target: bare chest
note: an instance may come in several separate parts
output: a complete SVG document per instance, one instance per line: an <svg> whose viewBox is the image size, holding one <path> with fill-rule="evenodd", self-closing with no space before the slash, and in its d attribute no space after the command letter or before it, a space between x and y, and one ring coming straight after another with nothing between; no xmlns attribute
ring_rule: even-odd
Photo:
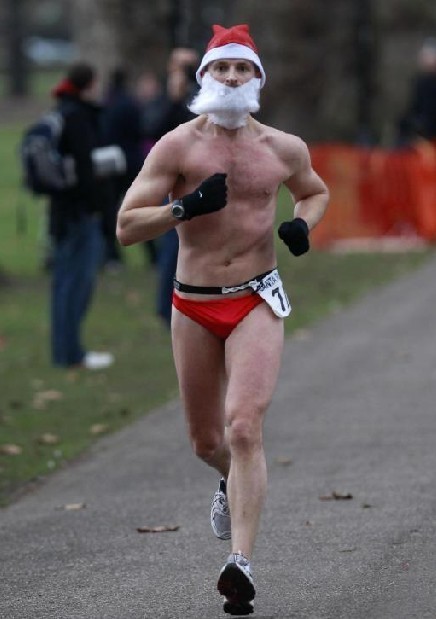
<svg viewBox="0 0 436 619"><path fill-rule="evenodd" d="M289 175L289 171L285 165L268 145L259 141L244 140L239 142L214 139L198 143L187 155L183 165L185 179L190 184L196 185L209 176L217 172L225 172L227 176L227 184L231 200L248 200L252 202L265 200L276 194L278 187Z"/></svg>

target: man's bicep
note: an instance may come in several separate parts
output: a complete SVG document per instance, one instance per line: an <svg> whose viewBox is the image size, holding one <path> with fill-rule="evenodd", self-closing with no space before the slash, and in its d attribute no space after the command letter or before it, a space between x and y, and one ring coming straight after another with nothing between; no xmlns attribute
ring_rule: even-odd
<svg viewBox="0 0 436 619"><path fill-rule="evenodd" d="M326 192L326 185L314 170L311 169L291 177L285 184L290 191L295 202Z"/></svg>
<svg viewBox="0 0 436 619"><path fill-rule="evenodd" d="M147 206L157 206L163 204L172 190L178 176L177 171L163 164L159 165L150 165L146 162L127 192L122 206L123 210Z"/></svg>
<svg viewBox="0 0 436 619"><path fill-rule="evenodd" d="M302 145L299 156L298 164L295 171L284 183L293 195L295 202L308 197L325 192L326 188L325 184L312 167L310 156L306 145L303 142Z"/></svg>

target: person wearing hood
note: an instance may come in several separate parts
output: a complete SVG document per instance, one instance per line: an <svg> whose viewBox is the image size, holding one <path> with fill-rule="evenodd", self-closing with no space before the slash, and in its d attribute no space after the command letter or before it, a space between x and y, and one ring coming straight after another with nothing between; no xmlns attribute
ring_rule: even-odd
<svg viewBox="0 0 436 619"><path fill-rule="evenodd" d="M53 365L66 368L83 367L89 369L104 369L112 364L114 358L110 353L87 351L81 341L81 327L90 305L102 256L102 238L100 216L106 200L104 183L95 176L91 152L101 144L99 126L101 109L97 102L99 85L95 69L87 63L77 63L71 66L64 79L53 89L52 94L56 102L56 108L63 116L63 127L59 145L60 153L74 160L76 183L71 187L50 196L49 209L49 229L53 244L52 264L51 315L51 344Z"/></svg>

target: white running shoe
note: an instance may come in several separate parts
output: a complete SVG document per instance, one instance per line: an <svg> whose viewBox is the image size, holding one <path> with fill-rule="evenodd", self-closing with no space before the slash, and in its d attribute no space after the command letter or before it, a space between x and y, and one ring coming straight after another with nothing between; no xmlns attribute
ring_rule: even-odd
<svg viewBox="0 0 436 619"><path fill-rule="evenodd" d="M255 591L253 579L251 574L249 561L242 554L234 553L229 556L227 561L221 571L217 585L218 591L226 598L223 606L224 612L233 615L247 615L254 612L253 600L255 596Z"/></svg>
<svg viewBox="0 0 436 619"><path fill-rule="evenodd" d="M97 370L106 369L114 363L114 357L111 353L107 352L95 352L91 351L86 353L83 359L82 364L86 369L93 370Z"/></svg>
<svg viewBox="0 0 436 619"><path fill-rule="evenodd" d="M226 492L226 482L224 478L221 478L218 489L215 493L213 497L211 509L211 526L216 537L223 540L227 540L231 538L231 521L230 514Z"/></svg>

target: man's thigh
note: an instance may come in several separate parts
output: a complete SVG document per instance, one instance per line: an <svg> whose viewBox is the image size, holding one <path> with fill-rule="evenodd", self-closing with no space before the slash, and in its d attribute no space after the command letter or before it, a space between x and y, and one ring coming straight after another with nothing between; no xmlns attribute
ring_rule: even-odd
<svg viewBox="0 0 436 619"><path fill-rule="evenodd" d="M244 415L262 417L269 405L277 382L282 356L284 336L283 320L275 316L272 311L266 303L262 303L253 309L236 328L226 342L226 370L228 377L228 384L226 398L226 414L230 417L226 420L229 424L236 415Z"/></svg>
<svg viewBox="0 0 436 619"><path fill-rule="evenodd" d="M173 307L172 322L172 338L174 359L178 378L181 397L192 433L196 433L202 428L207 428L212 432L217 431L221 432L224 426L224 392L225 384L224 343L200 325L184 315Z"/></svg>

